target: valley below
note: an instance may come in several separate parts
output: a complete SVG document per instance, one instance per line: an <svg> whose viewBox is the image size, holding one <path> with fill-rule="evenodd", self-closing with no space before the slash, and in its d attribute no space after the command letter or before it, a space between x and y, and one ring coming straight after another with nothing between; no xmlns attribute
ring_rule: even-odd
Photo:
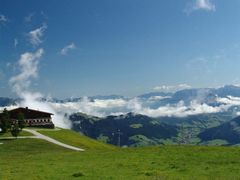
<svg viewBox="0 0 240 180"><path fill-rule="evenodd" d="M72 121L72 129L85 135L100 141L123 147L134 147L154 145L213 145L234 146L238 145L240 138L239 130L240 126L239 118L231 119L233 117L229 114L224 113L218 114L207 114L184 117L184 118L171 117L152 118L144 115L129 113L125 115L113 116L108 116L104 118L95 117L80 113L77 113L70 116L70 120Z"/></svg>

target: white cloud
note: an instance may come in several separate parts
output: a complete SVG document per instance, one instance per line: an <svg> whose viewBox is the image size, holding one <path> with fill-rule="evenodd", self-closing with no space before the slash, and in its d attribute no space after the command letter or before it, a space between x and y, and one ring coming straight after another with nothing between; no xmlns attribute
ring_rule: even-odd
<svg viewBox="0 0 240 180"><path fill-rule="evenodd" d="M125 114L129 112L132 112L136 114L141 114L146 115L152 117L166 117L164 116L173 117L185 117L190 115L194 115L206 113L214 113L223 112L232 106L223 104L215 107L208 105L204 103L200 103L196 100L193 101L188 105L185 104L183 100L175 104L169 104L157 107L158 108L153 108L150 103L146 100L141 99L137 98L127 99L120 99L102 100L96 99L92 101L86 97L81 100L77 102L56 103L52 102L51 105L57 112L65 112L69 114L79 112L85 113L91 115L100 117L104 117L110 115L114 115Z"/></svg>
<svg viewBox="0 0 240 180"><path fill-rule="evenodd" d="M170 96L152 96L148 99L151 101L159 101L164 99L168 99L172 97Z"/></svg>
<svg viewBox="0 0 240 180"><path fill-rule="evenodd" d="M209 0L196 0L195 6L193 7L195 11L196 10L201 10L199 9L210 11L215 11L216 9L214 4Z"/></svg>
<svg viewBox="0 0 240 180"><path fill-rule="evenodd" d="M21 96L21 93L25 92L23 91L27 89L28 89L32 78L36 78L38 75L38 67L39 61L44 52L44 50L42 49L38 49L35 53L31 53L27 52L21 55L21 56L18 62L18 65L20 72L19 74L15 76L10 79L10 83L13 87L17 94Z"/></svg>
<svg viewBox="0 0 240 180"><path fill-rule="evenodd" d="M171 117L173 116L178 117L185 117L190 115L194 115L208 113L214 113L221 112L225 109L224 108L223 106L215 107L210 106L206 104L200 104L196 102L195 101L191 102L189 106L186 106L183 101L180 101L178 104L174 105L170 105L162 106L156 109L153 109L148 107L141 110L143 115L144 114L153 117L162 117L166 116Z"/></svg>
<svg viewBox="0 0 240 180"><path fill-rule="evenodd" d="M202 10L206 11L210 11L208 12L212 11L212 12L216 11L216 7L211 0L194 0L194 2L187 4L186 8L184 10L185 13L189 14L193 12L194 11Z"/></svg>
<svg viewBox="0 0 240 180"><path fill-rule="evenodd" d="M14 41L14 47L16 48L18 44L19 43L17 38L15 38Z"/></svg>
<svg viewBox="0 0 240 180"><path fill-rule="evenodd" d="M0 22L7 22L8 20L6 16L2 14L0 14Z"/></svg>
<svg viewBox="0 0 240 180"><path fill-rule="evenodd" d="M21 102L21 106L27 106L31 105L30 107L47 111L54 113L56 116L54 121L58 126L65 127L68 125L67 121L64 121L64 113L70 114L80 112L99 117L104 117L110 115L116 115L125 114L131 112L137 114L141 114L146 115L152 117L185 117L191 115L205 114L212 113L225 112L231 107L236 106L240 106L240 98L234 97L229 96L225 98L217 98L217 102L222 104L218 106L212 106L205 103L200 103L196 100L191 101L188 105L183 101L173 104L160 105L156 107L151 106L151 100L142 99L138 98L126 99L118 98L120 99L109 99L105 100L99 99L91 100L87 97L83 98L77 102L67 102L63 103L47 102L35 101L43 96L39 93L35 93L25 92L24 96L26 101Z"/></svg>
<svg viewBox="0 0 240 180"><path fill-rule="evenodd" d="M43 11L40 12L41 15L45 20L48 19L48 15Z"/></svg>
<svg viewBox="0 0 240 180"><path fill-rule="evenodd" d="M44 49L40 48L34 52L27 52L23 53L19 59L16 67L19 71L19 73L11 78L10 78L9 82L11 86L13 91L20 97L21 101L17 106L28 107L31 109L38 109L44 111L50 112L54 114L53 119L53 123L58 127L67 128L71 128L71 122L64 115L63 111L59 112L54 109L49 102L44 102L41 100L44 96L39 92L34 92L30 89L32 84L32 80L38 77L39 65L40 60L44 53ZM47 25L43 24L42 26L28 33L29 38L32 45L36 46L43 42L41 39L43 35L45 30L47 29ZM14 42L14 46L17 46L19 40L15 39Z"/></svg>
<svg viewBox="0 0 240 180"><path fill-rule="evenodd" d="M93 101L92 101L87 97L85 97L80 100L81 101L76 102L56 103L51 103L51 106L54 107L55 110L59 112L65 112L69 114L77 112L82 112L90 115L102 117L115 113L122 112L127 112L127 109L128 101L127 101L123 99L115 99L101 100L97 99Z"/></svg>
<svg viewBox="0 0 240 180"><path fill-rule="evenodd" d="M70 44L66 46L62 49L61 48L60 54L65 55L67 55L70 50L76 49L76 45L73 43Z"/></svg>
<svg viewBox="0 0 240 180"><path fill-rule="evenodd" d="M24 21L28 23L31 22L35 14L36 13L31 13L25 17L24 20Z"/></svg>
<svg viewBox="0 0 240 180"><path fill-rule="evenodd" d="M174 92L180 90L187 89L191 88L191 86L187 84L181 84L177 85L171 85L173 86L165 85L157 86L153 88L153 90L163 92Z"/></svg>
<svg viewBox="0 0 240 180"><path fill-rule="evenodd" d="M11 67L12 65L12 63L8 62L6 63L6 67Z"/></svg>
<svg viewBox="0 0 240 180"><path fill-rule="evenodd" d="M44 24L42 26L36 29L29 32L28 35L30 43L34 46L37 46L42 43L42 40L41 39L44 34L44 32L47 28L47 26L48 25Z"/></svg>
<svg viewBox="0 0 240 180"><path fill-rule="evenodd" d="M6 15L0 14L0 28L2 25L6 25L4 24L6 23L10 20L5 16Z"/></svg>
<svg viewBox="0 0 240 180"><path fill-rule="evenodd" d="M227 96L228 97L220 98L221 97L217 98L217 102L222 103L227 105L236 106L240 106L240 98L239 97Z"/></svg>
<svg viewBox="0 0 240 180"><path fill-rule="evenodd" d="M38 109L44 111L50 112L54 114L53 119L54 124L58 127L66 128L70 128L71 124L68 120L68 119L64 117L64 111L58 112L60 111L56 111L54 107L52 107L50 103L41 101L41 100L44 96L41 93L37 92L31 92L29 89L33 79L37 77L38 77L38 75L39 63L40 59L44 53L44 50L41 48L34 53L31 53L27 52L21 55L21 56L18 62L18 67L20 71L18 75L15 76L10 79L10 85L11 85L13 89L22 100L17 106L28 107L32 109Z"/></svg>

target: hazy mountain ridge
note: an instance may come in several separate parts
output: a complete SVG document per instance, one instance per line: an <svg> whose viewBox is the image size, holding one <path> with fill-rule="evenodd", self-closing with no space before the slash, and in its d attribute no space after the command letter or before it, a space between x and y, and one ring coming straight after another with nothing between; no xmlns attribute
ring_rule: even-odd
<svg viewBox="0 0 240 180"><path fill-rule="evenodd" d="M162 101L166 103L176 103L180 101L184 101L184 102L188 103L191 101L196 100L202 103L208 103L212 101L216 100L216 97L228 97L226 96L240 97L240 86L228 85L218 88L201 88L185 89L174 92L176 93L166 92L152 92L136 96L136 98L145 99L153 99L153 97L163 97L158 99L160 100L158 101ZM54 102L58 103L75 102L81 101L85 97L77 97L73 98L67 98L63 99L53 98L42 98L39 100L44 101ZM88 98L93 101L97 99L101 100L118 99L129 99L129 97L125 97L121 95L98 95L96 96L89 96ZM11 103L15 103L21 100L17 99L5 97L0 97L0 106L4 106L11 105Z"/></svg>
<svg viewBox="0 0 240 180"><path fill-rule="evenodd" d="M37 100L40 102L46 102L58 112L62 112L70 114L81 112L94 116L105 117L111 115L118 115L133 112L137 114L143 114L152 117L170 117L174 120L174 117L184 117L188 116L206 114L227 113L234 116L240 115L240 87L238 86L229 85L219 88L204 88L186 89L178 91L174 93L156 92L143 94L136 97L130 98L118 95L84 97L60 99L54 98L41 98ZM11 108L17 106L21 106L21 99L16 99L0 97L0 108L12 106Z"/></svg>

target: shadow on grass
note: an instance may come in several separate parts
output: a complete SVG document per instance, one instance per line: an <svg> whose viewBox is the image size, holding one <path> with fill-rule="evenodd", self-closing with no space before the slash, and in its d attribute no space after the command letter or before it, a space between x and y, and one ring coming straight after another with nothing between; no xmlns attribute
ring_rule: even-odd
<svg viewBox="0 0 240 180"><path fill-rule="evenodd" d="M13 138L9 139L5 138L1 138L0 141L0 142L3 141L8 141L17 140L19 138Z"/></svg>

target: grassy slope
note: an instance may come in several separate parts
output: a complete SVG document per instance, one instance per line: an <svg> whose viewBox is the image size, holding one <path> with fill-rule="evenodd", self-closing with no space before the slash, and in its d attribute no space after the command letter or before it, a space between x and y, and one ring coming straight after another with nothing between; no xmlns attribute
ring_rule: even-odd
<svg viewBox="0 0 240 180"><path fill-rule="evenodd" d="M100 150L101 149L107 150L111 150L115 149L115 146L108 145L92 139L85 136L79 135L79 133L69 130L61 129L60 130L54 131L39 130L37 131L45 135L53 138L59 141L64 143L82 148L87 150L92 149Z"/></svg>
<svg viewBox="0 0 240 180"><path fill-rule="evenodd" d="M18 136L34 136L30 133L25 131L21 131ZM11 132L9 132L2 134L0 132L0 138L3 137L12 137Z"/></svg>
<svg viewBox="0 0 240 180"><path fill-rule="evenodd" d="M73 176L78 176L82 179L159 179L163 177L172 179L176 178L195 179L218 179L232 179L240 177L240 149L232 147L207 147L185 146L166 146L139 148L119 149L104 145L98 142L95 144L93 140L89 141L80 135L82 145L77 141L78 134L72 133L64 130L47 132L43 134L48 134L59 139L64 135L69 140L73 138L70 144L77 146L84 145L88 150L85 152L77 152L71 151L38 139L21 139L0 141L4 143L0 147L0 179L78 179ZM93 146L96 148L91 148Z"/></svg>

